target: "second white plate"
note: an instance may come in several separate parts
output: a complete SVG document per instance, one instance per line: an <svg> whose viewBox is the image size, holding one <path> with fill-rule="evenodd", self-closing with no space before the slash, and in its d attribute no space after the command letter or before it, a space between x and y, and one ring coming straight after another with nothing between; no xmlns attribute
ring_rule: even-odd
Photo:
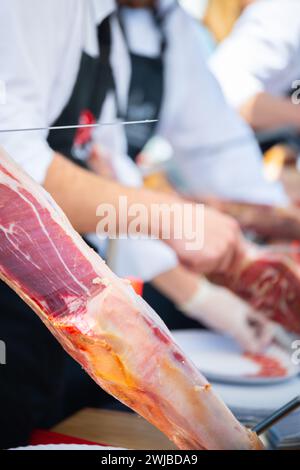
<svg viewBox="0 0 300 470"><path fill-rule="evenodd" d="M283 382L295 377L300 373L299 368L294 366L288 353L278 346L274 345L270 346L263 356L258 358L245 355L237 344L229 338L221 335L203 330L186 330L173 332L173 335L176 341L182 349L207 378L212 381L217 381L225 383L248 384L271 384ZM268 365L272 368L272 363L274 363L273 367L282 369L278 376L270 376L271 371Z"/></svg>

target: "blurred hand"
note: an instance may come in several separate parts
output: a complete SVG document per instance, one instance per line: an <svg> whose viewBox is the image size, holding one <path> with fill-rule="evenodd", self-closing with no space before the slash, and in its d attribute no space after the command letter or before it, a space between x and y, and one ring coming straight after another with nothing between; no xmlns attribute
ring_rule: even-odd
<svg viewBox="0 0 300 470"><path fill-rule="evenodd" d="M241 256L243 251L243 238L239 226L235 220L227 216L220 213L213 209L205 207L204 212L203 230L204 236L204 244L202 248L198 250L188 250L186 245L190 242L185 239L177 240L172 239L168 243L174 250L177 254L182 264L187 268L199 274L220 273L228 272Z"/></svg>
<svg viewBox="0 0 300 470"><path fill-rule="evenodd" d="M112 156L108 150L103 146L98 145L100 144L94 144L91 149L90 154L88 160L88 165L91 170L95 173L105 178L115 180L116 178L112 163Z"/></svg>
<svg viewBox="0 0 300 470"><path fill-rule="evenodd" d="M191 300L179 306L179 309L188 316L210 328L223 334L227 334L236 340L245 351L256 354L261 352L272 342L275 332L275 326L260 314L252 309L249 305L225 288L219 287L212 284L204 278L199 282L199 288Z"/></svg>

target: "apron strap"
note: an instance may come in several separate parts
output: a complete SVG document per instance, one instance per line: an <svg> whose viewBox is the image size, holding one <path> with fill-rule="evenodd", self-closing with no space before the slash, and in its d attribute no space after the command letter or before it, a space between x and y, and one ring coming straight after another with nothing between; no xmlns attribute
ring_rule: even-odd
<svg viewBox="0 0 300 470"><path fill-rule="evenodd" d="M161 52L163 56L165 52L167 47L167 38L164 29L165 22L169 17L177 8L179 6L177 0L176 0L167 8L162 12L156 7L152 8L153 13L153 17L158 30L160 31L162 37L161 48Z"/></svg>
<svg viewBox="0 0 300 470"><path fill-rule="evenodd" d="M107 19L106 17L98 27L98 41L100 49L100 57L102 62L106 64L109 63L112 43L112 36L111 31L110 20L111 16L107 17Z"/></svg>
<svg viewBox="0 0 300 470"><path fill-rule="evenodd" d="M93 57L82 51L82 55L78 73L71 95L60 115L53 124L55 126L74 124L75 122L88 124L92 124L99 118L104 103L108 93L112 92L116 102L116 107L119 111L115 82L110 60L112 45L111 20L111 16L107 16L97 28L96 32L99 46L99 56ZM86 168L86 164L85 160L91 138L92 133L91 129L70 129L62 132L50 131L48 138L48 142L53 150L61 153L72 160L77 164Z"/></svg>
<svg viewBox="0 0 300 470"><path fill-rule="evenodd" d="M128 95L128 105L125 116L123 116L124 120L137 120L137 118L150 119L159 119L164 95L164 75L165 53L167 46L167 38L165 30L165 21L171 12L179 5L175 2L163 13L156 8L147 9L153 24L153 28L156 28L159 33L160 39L160 49L156 57L147 57L131 51L129 43L128 33L125 27L123 12L123 8L119 7L116 12L117 19L120 25L130 58L131 58L132 72L130 85ZM141 127L133 126L125 130L128 146L128 153L134 161L137 156L150 138L154 135L156 128L156 124L148 124Z"/></svg>

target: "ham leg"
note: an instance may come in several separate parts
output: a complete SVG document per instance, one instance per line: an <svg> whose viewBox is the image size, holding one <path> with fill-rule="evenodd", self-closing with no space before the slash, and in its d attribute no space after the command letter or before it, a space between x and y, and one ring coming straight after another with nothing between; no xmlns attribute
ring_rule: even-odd
<svg viewBox="0 0 300 470"><path fill-rule="evenodd" d="M214 393L207 381L177 347L166 327L160 319L143 300L134 293L132 288L115 276L96 253L89 248L74 230L64 215L47 193L26 175L0 149L0 276L36 313L65 349L101 387L137 412L160 429L181 449L256 449L262 446L257 436L243 427Z"/></svg>

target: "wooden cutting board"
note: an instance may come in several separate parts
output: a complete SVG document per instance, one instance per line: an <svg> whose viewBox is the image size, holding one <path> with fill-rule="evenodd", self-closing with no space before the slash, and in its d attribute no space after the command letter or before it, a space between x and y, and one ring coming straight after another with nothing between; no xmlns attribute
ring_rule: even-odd
<svg viewBox="0 0 300 470"><path fill-rule="evenodd" d="M52 431L58 433L86 440L92 442L101 444L105 443L111 446L137 450L171 450L176 448L161 432L142 418L133 413L105 410L101 410L88 408L79 412L53 428Z"/></svg>

